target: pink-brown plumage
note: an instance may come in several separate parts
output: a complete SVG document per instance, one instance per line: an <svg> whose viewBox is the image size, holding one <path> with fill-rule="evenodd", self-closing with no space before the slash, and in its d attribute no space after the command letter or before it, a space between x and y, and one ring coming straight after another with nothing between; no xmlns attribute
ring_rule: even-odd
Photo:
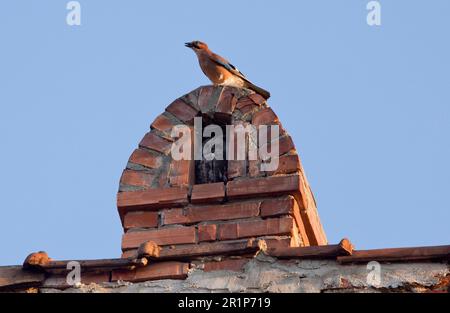
<svg viewBox="0 0 450 313"><path fill-rule="evenodd" d="M250 81L235 67L226 59L212 52L205 43L198 41L195 41L184 44L193 50L196 54L198 58L200 66L203 72L210 80L215 85L225 85L250 89L262 95L266 99L270 98L270 93L267 91L255 85Z"/></svg>

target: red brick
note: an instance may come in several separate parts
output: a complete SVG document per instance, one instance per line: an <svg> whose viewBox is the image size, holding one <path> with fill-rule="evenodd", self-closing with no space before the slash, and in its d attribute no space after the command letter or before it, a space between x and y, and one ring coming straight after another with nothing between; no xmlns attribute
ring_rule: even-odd
<svg viewBox="0 0 450 313"><path fill-rule="evenodd" d="M169 166L163 166L161 167L160 167L158 179L158 187L161 188L165 188L170 187L169 182L169 175L168 177Z"/></svg>
<svg viewBox="0 0 450 313"><path fill-rule="evenodd" d="M248 160L249 164L248 173L250 177L257 177L264 176L265 174L265 172L261 171L261 164L260 160Z"/></svg>
<svg viewBox="0 0 450 313"><path fill-rule="evenodd" d="M216 238L217 226L214 224L205 224L203 225L199 225L198 228L198 240L199 242L208 241L212 241L216 240Z"/></svg>
<svg viewBox="0 0 450 313"><path fill-rule="evenodd" d="M267 151L271 151L273 143L278 141L278 146L280 156L289 152L295 152L295 146L293 142L291 137L288 135L286 135L281 137L274 140L266 145L261 145L260 148L267 149Z"/></svg>
<svg viewBox="0 0 450 313"><path fill-rule="evenodd" d="M276 236L274 239L272 235L271 237L264 237L260 238L263 239L266 243L267 249L276 248L286 248L291 246L291 238L286 236Z"/></svg>
<svg viewBox="0 0 450 313"><path fill-rule="evenodd" d="M295 203L295 199L291 196L286 197L273 199L263 201L260 208L260 215L263 217L292 214Z"/></svg>
<svg viewBox="0 0 450 313"><path fill-rule="evenodd" d="M255 105L254 101L247 96L246 96L239 98L236 105L236 108L240 109L246 106L251 105Z"/></svg>
<svg viewBox="0 0 450 313"><path fill-rule="evenodd" d="M202 86L186 94L179 98L179 100L181 100L187 104L190 105L199 111L198 108L198 99L201 88L205 87L206 86Z"/></svg>
<svg viewBox="0 0 450 313"><path fill-rule="evenodd" d="M126 169L128 170L124 170L120 181L121 184L126 185L135 186L150 187L154 178L154 174L146 172L131 170Z"/></svg>
<svg viewBox="0 0 450 313"><path fill-rule="evenodd" d="M117 281L142 282L151 280L166 279L185 279L187 276L189 268L189 263L175 262L160 262L158 263L151 263L147 266L138 268L134 270L116 270L112 271L112 281Z"/></svg>
<svg viewBox="0 0 450 313"><path fill-rule="evenodd" d="M306 226L303 218L301 212L305 210L300 206L298 201L296 199L294 202L293 213L293 215L296 221L296 223L303 245L308 246L311 244L309 237L307 233Z"/></svg>
<svg viewBox="0 0 450 313"><path fill-rule="evenodd" d="M164 218L163 220L165 225L170 224L187 224L205 221L226 220L251 217L258 216L260 203L259 201L254 201L250 202L240 202L221 205L210 205L189 207L184 211L180 209L165 210L163 214Z"/></svg>
<svg viewBox="0 0 450 313"><path fill-rule="evenodd" d="M293 219L290 217L282 217L280 218L275 218L263 220L244 221L240 222L223 224L219 225L218 238L220 240L225 240L259 236L270 235L274 235L291 234L293 227Z"/></svg>
<svg viewBox="0 0 450 313"><path fill-rule="evenodd" d="M236 108L240 110L243 114L245 114L259 107L259 105L255 104L255 103L251 98L247 97L243 97L239 99L236 104Z"/></svg>
<svg viewBox="0 0 450 313"><path fill-rule="evenodd" d="M158 225L158 213L156 212L130 212L125 215L124 220L124 227L126 230L130 228L149 227L157 227Z"/></svg>
<svg viewBox="0 0 450 313"><path fill-rule="evenodd" d="M163 133L167 135L168 138L171 138L171 133L172 129L176 124L169 118L163 114L161 114L155 119L151 125L151 129L156 129Z"/></svg>
<svg viewBox="0 0 450 313"><path fill-rule="evenodd" d="M260 95L256 93L253 93L248 96L253 102L259 106L260 106L267 101Z"/></svg>
<svg viewBox="0 0 450 313"><path fill-rule="evenodd" d="M251 138L250 135L253 129L248 122L238 121L234 121L232 127L233 128L228 129L226 135L228 140L226 149L227 151L227 159L241 162L244 162L247 156L248 146ZM244 155L238 155L238 148L243 148ZM251 144L256 148L256 143L252 140ZM240 146L241 144L245 147Z"/></svg>
<svg viewBox="0 0 450 313"><path fill-rule="evenodd" d="M252 124L256 126L265 125L269 125L278 124L279 120L277 116L272 110L271 108L265 108L260 111L255 113L252 118Z"/></svg>
<svg viewBox="0 0 450 313"><path fill-rule="evenodd" d="M295 146L290 136L284 136L279 138L279 155L282 155L292 150L295 150Z"/></svg>
<svg viewBox="0 0 450 313"><path fill-rule="evenodd" d="M238 227L236 223L229 223L225 224L219 225L218 239L220 240L227 239L233 239L238 238L238 230L237 232Z"/></svg>
<svg viewBox="0 0 450 313"><path fill-rule="evenodd" d="M290 246L293 247L303 246L304 245L303 242L302 237L299 232L299 230L296 223L293 223L293 229L291 235L291 241Z"/></svg>
<svg viewBox="0 0 450 313"><path fill-rule="evenodd" d="M172 158L169 169L168 176L168 181L170 186L185 186L190 185L194 182L195 178L195 170L194 165L195 165L193 157L193 144L190 152L191 158L187 160L182 159L178 160Z"/></svg>
<svg viewBox="0 0 450 313"><path fill-rule="evenodd" d="M129 159L129 162L145 166L146 167L153 168L157 168L161 166L162 162L162 157L148 151L141 149L136 149L132 154Z"/></svg>
<svg viewBox="0 0 450 313"><path fill-rule="evenodd" d="M33 271L25 270L20 264L15 266L0 266L0 287L3 293L5 290L3 289L12 289L26 285L40 285L44 282L46 277L46 273L42 271Z"/></svg>
<svg viewBox="0 0 450 313"><path fill-rule="evenodd" d="M245 177L246 175L246 171L247 165L246 167L247 161L245 160L229 160L227 166L227 176L230 181L234 178L241 177Z"/></svg>
<svg viewBox="0 0 450 313"><path fill-rule="evenodd" d="M211 106L212 95L213 96L215 89L215 87L211 86L206 86L201 88L199 92L198 103L198 107L201 109L202 113L206 113L210 111L210 110L214 108L209 107Z"/></svg>
<svg viewBox="0 0 450 313"><path fill-rule="evenodd" d="M202 184L193 185L191 199L191 203L205 203L220 202L224 199L225 195L225 186L223 182L214 183Z"/></svg>
<svg viewBox="0 0 450 313"><path fill-rule="evenodd" d="M243 114L247 114L247 113L251 112L257 108L258 108L258 106L252 103L252 104L241 107L240 110Z"/></svg>
<svg viewBox="0 0 450 313"><path fill-rule="evenodd" d="M199 111L194 108L180 99L177 99L169 105L166 109L166 111L170 113L180 120L181 121L187 123L192 124L193 122L194 117L198 115Z"/></svg>
<svg viewBox="0 0 450 313"><path fill-rule="evenodd" d="M293 142L291 137L287 135L279 138L279 155L282 155L289 152L293 150L295 150L295 146Z"/></svg>
<svg viewBox="0 0 450 313"><path fill-rule="evenodd" d="M123 252L122 251L121 258L136 258L138 254L137 249L133 249L131 250L127 250Z"/></svg>
<svg viewBox="0 0 450 313"><path fill-rule="evenodd" d="M156 230L138 231L128 232L123 235L122 240L122 250L126 250L136 248L144 242L149 240L153 241L158 245L182 244L185 243L195 243L195 226L188 227L180 226L176 227L161 228Z"/></svg>
<svg viewBox="0 0 450 313"><path fill-rule="evenodd" d="M317 210L315 200L309 185L305 176L304 177L304 172L303 170L299 173L301 178L300 191L300 195L297 199L298 206L301 208L300 213L302 217L303 223L305 227L308 234L308 238L311 245L326 245L327 241L326 236L320 221Z"/></svg>
<svg viewBox="0 0 450 313"><path fill-rule="evenodd" d="M235 96L233 90L235 89L225 86L220 97L218 103L215 114L215 118L220 120L229 121L237 103L237 99Z"/></svg>
<svg viewBox="0 0 450 313"><path fill-rule="evenodd" d="M174 209L164 210L162 214L163 224L163 225L176 224L185 224L189 223L189 219L186 214L185 210L181 208L176 208Z"/></svg>
<svg viewBox="0 0 450 313"><path fill-rule="evenodd" d="M162 247L158 260L166 260L176 258L174 257L189 259L217 255L223 256L226 255L243 255L253 253L260 250L258 240L251 239L224 241L204 242L193 244L175 245Z"/></svg>
<svg viewBox="0 0 450 313"><path fill-rule="evenodd" d="M194 160L172 160L169 171L168 176L170 186L174 187L175 186L186 186L191 184L194 180Z"/></svg>
<svg viewBox="0 0 450 313"><path fill-rule="evenodd" d="M206 272L222 270L235 271L241 271L245 265L249 260L244 258L239 258L241 259L229 259L221 261L206 262L204 265L204 271Z"/></svg>
<svg viewBox="0 0 450 313"><path fill-rule="evenodd" d="M264 200L261 205L260 210L260 215L263 217L282 215L289 215L293 216L296 222L297 231L299 234L301 240L304 245L309 245L309 241L303 221L300 214L300 209L298 205L297 201L294 197L290 196L286 196L286 197Z"/></svg>
<svg viewBox="0 0 450 313"><path fill-rule="evenodd" d="M300 171L300 164L298 155L294 154L295 155L288 155L280 156L278 159L278 166L276 170L268 173L269 175L280 174L289 174L294 173Z"/></svg>
<svg viewBox="0 0 450 313"><path fill-rule="evenodd" d="M148 132L144 137L139 144L140 147L145 147L162 153L167 154L169 153L171 148L172 142L169 141L159 136L152 132Z"/></svg>
<svg viewBox="0 0 450 313"><path fill-rule="evenodd" d="M132 208L150 208L148 209L184 205L188 203L188 191L187 187L174 187L170 188L165 188L149 189L144 191L126 192L117 193L117 205L122 212Z"/></svg>
<svg viewBox="0 0 450 313"><path fill-rule="evenodd" d="M263 201L260 208L260 215L263 217L282 215L288 214L294 217L296 223L297 231L304 246L310 244L309 240L303 220L300 213L300 208L297 201L294 197L289 195L281 198L269 199Z"/></svg>
<svg viewBox="0 0 450 313"><path fill-rule="evenodd" d="M279 140L279 137L283 137L286 133L282 126L279 124L272 124L270 125L266 125L266 130L262 127L257 127L258 137L258 143L259 147L265 146L267 144L275 140ZM272 137L272 129L276 126L278 126L278 136L276 136ZM266 140L264 143L262 136L262 132L266 131ZM270 150L271 149L267 150L270 151ZM270 149L270 144L269 147Z"/></svg>
<svg viewBox="0 0 450 313"><path fill-rule="evenodd" d="M250 197L262 194L265 196L285 193L286 194L299 193L300 176L296 175L288 175L286 176L276 176L257 178L242 180L234 180L227 183L227 197L230 199L237 198Z"/></svg>

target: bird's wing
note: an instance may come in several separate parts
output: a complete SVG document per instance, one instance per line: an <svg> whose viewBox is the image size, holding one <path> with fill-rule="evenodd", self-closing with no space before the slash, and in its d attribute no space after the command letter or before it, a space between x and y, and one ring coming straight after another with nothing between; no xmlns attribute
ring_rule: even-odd
<svg viewBox="0 0 450 313"><path fill-rule="evenodd" d="M238 76L245 80L247 80L244 74L241 72L232 64L227 60L224 58L218 55L213 53L211 56L212 61L219 65L223 67L233 74Z"/></svg>

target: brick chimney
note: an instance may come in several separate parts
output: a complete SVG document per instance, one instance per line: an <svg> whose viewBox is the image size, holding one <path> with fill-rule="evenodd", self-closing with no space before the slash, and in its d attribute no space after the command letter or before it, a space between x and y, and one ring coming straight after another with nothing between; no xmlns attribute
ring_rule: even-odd
<svg viewBox="0 0 450 313"><path fill-rule="evenodd" d="M318 215L314 199L291 138L281 125L276 115L262 97L249 90L224 87L205 86L197 89L171 103L151 124L151 130L146 134L130 157L121 178L117 202L124 233L122 241L122 258L87 260L53 260L44 250L27 255L22 266L0 266L0 291L40 292L161 292L162 288L170 292L429 292L449 292L449 272L450 246L414 247L366 250L356 250L346 237L337 244L328 245ZM258 135L255 140L254 131L241 133L240 141L228 141L232 125L257 129ZM194 138L194 145L182 150L187 158L179 159L175 147L186 138ZM263 135L279 128L279 134L269 140ZM268 171L266 165L274 160L279 164ZM240 158L229 157L241 147L246 148L240 151ZM180 127L187 131L181 135L176 133ZM255 146L259 148L257 158L252 150ZM260 151L266 151L265 147L269 147L270 157ZM270 131L265 127L253 127L270 124ZM215 135L224 131L225 138ZM198 157L199 146L204 153ZM221 152L228 157L220 159ZM377 275L377 266L383 269ZM224 150L217 147L224 143ZM375 261L372 269L367 266ZM216 130L213 137L211 127ZM218 158L209 158L213 154Z"/></svg>
<svg viewBox="0 0 450 313"><path fill-rule="evenodd" d="M314 198L308 183L292 139L282 126L277 116L262 97L250 90L227 87L203 86L172 102L153 122L150 128L130 157L121 178L117 202L119 213L124 230L122 241L123 258L134 255L141 244L147 241L152 241L160 246L176 250L202 245L206 254L209 249L226 249L236 242L252 239L264 239L267 246L296 247L328 244L318 214ZM247 151L246 160L187 160L175 160L171 155L171 147L174 141L170 134L175 125L185 125L193 130L195 117L200 117L203 126L214 124L224 128L228 125L279 125L279 136L266 143L259 142L258 148L265 144L271 146L276 141L279 147L278 168L272 171L261 171L261 159L249 160ZM251 144L247 133L246 148Z"/></svg>

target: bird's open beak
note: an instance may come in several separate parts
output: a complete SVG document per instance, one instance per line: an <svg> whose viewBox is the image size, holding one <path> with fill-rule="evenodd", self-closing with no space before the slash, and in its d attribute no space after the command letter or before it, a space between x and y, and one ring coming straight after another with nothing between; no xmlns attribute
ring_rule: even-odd
<svg viewBox="0 0 450 313"><path fill-rule="evenodd" d="M185 43L185 47L192 48L193 48L193 44L189 42L187 43Z"/></svg>

